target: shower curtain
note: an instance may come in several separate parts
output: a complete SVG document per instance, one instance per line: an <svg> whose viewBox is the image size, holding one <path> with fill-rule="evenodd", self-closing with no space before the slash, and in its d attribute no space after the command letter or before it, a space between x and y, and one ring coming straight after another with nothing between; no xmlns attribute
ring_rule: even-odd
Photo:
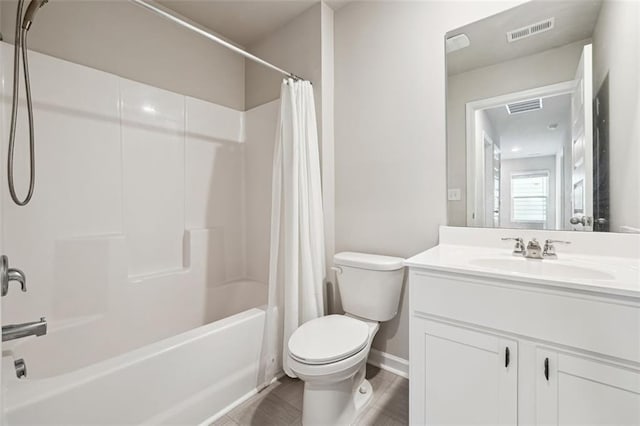
<svg viewBox="0 0 640 426"><path fill-rule="evenodd" d="M269 297L266 321L262 372L264 373L263 384L279 372L281 365L287 375L295 376L286 363L287 345L289 338L299 325L324 314L324 290L325 266L323 216L317 130L313 90L310 82L285 79L281 86L279 122L277 128L273 162L269 291Z"/></svg>

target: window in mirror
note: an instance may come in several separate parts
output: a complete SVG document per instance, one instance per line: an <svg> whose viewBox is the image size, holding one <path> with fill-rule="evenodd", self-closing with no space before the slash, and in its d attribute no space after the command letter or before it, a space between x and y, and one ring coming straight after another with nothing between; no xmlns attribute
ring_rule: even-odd
<svg viewBox="0 0 640 426"><path fill-rule="evenodd" d="M544 224L549 221L548 213L549 195L549 171L518 171L511 174L510 196L511 198L511 222L519 224Z"/></svg>

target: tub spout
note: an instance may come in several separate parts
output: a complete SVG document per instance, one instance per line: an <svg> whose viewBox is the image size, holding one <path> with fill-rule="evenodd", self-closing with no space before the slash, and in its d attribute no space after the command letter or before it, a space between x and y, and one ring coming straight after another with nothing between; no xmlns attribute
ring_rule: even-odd
<svg viewBox="0 0 640 426"><path fill-rule="evenodd" d="M20 324L15 324L4 326L2 328L2 341L8 341L33 335L36 336L42 336L47 334L47 322L44 316L38 321Z"/></svg>

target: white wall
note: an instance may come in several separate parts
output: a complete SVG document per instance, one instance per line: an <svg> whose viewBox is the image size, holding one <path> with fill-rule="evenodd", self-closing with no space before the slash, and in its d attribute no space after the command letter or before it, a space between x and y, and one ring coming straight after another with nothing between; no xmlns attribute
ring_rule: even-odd
<svg viewBox="0 0 640 426"><path fill-rule="evenodd" d="M70 1L51 1L40 10L29 33L29 46L33 50L158 87L240 110L244 109L244 58L220 46L145 10L128 1L86 0ZM2 10L0 28L5 41L13 42L16 4L14 0L3 0L0 4Z"/></svg>
<svg viewBox="0 0 640 426"><path fill-rule="evenodd" d="M446 176L444 36L447 31L498 12L521 2L352 2L335 13L335 89L336 223L336 251L351 250L407 257L437 244L438 226L446 223ZM383 325L374 343L375 348L408 359L408 327L407 294L405 290L399 314L395 319Z"/></svg>
<svg viewBox="0 0 640 426"><path fill-rule="evenodd" d="M529 229L539 227L539 229L555 229L555 218L557 206L556 193L557 193L556 182L556 156L544 156L504 160L501 160L501 193L500 226L504 228L525 228ZM547 221L543 224L524 224L511 222L511 175L515 172L526 172L528 171L545 171L549 172L549 202L547 214Z"/></svg>
<svg viewBox="0 0 640 426"><path fill-rule="evenodd" d="M466 226L466 170L465 107L467 102L474 101L566 81L573 80L582 50L582 46L588 41L580 41L540 53L455 75L448 76L447 87L447 164L448 188L462 188L461 201L448 201L448 224L452 226Z"/></svg>
<svg viewBox="0 0 640 426"><path fill-rule="evenodd" d="M596 95L605 77L609 73L609 131L610 191L611 231L620 232L620 226L630 226L640 229L640 172L638 166L640 162L640 82L640 1L618 1L604 0L602 8L593 35L594 84L592 92Z"/></svg>

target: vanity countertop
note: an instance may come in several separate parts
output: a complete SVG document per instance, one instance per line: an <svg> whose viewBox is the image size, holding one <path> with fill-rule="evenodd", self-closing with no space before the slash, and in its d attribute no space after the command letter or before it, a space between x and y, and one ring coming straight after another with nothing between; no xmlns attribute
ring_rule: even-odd
<svg viewBox="0 0 640 426"><path fill-rule="evenodd" d="M640 260L632 257L613 257L562 253L558 253L559 259L547 259L541 260L529 259L519 256L513 256L508 248L483 247L475 245L441 244L440 245L416 255L406 260L404 265L412 268L455 273L485 278L493 278L517 282L571 289L640 299Z"/></svg>

